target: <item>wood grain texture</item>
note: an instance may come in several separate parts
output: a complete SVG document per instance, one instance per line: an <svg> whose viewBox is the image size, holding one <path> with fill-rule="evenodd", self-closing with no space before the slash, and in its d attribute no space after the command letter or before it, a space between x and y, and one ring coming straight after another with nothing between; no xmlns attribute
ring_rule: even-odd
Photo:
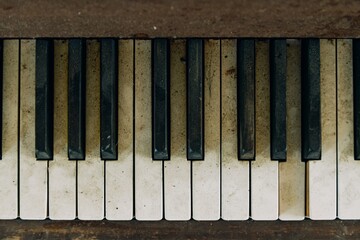
<svg viewBox="0 0 360 240"><path fill-rule="evenodd" d="M360 226L357 221L315 221L307 220L299 222L287 222L275 221L271 222L263 221L253 222L255 221L231 222L221 221L211 222L198 222L194 221L178 222L167 221L153 222L128 221L122 222L98 221L51 221L47 220L43 221L29 221L14 220L10 221L0 221L0 239L15 239L205 239L209 240L214 239L287 239L295 240L300 239L360 239Z"/></svg>
<svg viewBox="0 0 360 240"><path fill-rule="evenodd" d="M300 1L296 0L280 0L276 1L258 0L229 0L225 1L209 0L175 0L171 1L161 0L139 0L135 1L121 0L117 1L109 0L80 0L76 1L66 0L61 1L53 0L0 0L0 37L127 37L257 37L360 37L360 2L351 0L321 0L317 1L309 0Z"/></svg>

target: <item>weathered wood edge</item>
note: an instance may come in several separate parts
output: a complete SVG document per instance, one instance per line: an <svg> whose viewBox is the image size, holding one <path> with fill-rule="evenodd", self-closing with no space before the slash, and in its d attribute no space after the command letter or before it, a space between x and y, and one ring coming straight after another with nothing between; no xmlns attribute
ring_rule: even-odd
<svg viewBox="0 0 360 240"><path fill-rule="evenodd" d="M0 239L92 239L281 239L290 239L294 240L299 239L360 239L360 225L358 221L342 221L338 220L330 221L316 221L306 220L298 222L289 222L275 221L271 222L263 221L257 221L227 222L222 220L214 222L197 222L192 220L185 222L171 222L167 221L153 222L125 221L126 222L105 221L81 221L77 220L71 221L54 221L48 220L40 221L9 220L0 222Z"/></svg>
<svg viewBox="0 0 360 240"><path fill-rule="evenodd" d="M259 0L174 0L170 1L162 0L138 0L134 1L122 0L115 1L109 0L74 0L20 0L16 1L6 0L0 0L0 38L65 37L140 37L144 38L161 37L282 37L290 38L299 37L348 38L360 37L360 2L351 0L302 0L279 0L275 1Z"/></svg>

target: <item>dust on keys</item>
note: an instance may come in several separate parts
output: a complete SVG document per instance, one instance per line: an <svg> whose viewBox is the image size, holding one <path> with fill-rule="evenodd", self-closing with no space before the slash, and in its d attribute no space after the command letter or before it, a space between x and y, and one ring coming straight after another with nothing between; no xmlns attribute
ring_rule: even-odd
<svg viewBox="0 0 360 240"><path fill-rule="evenodd" d="M257 220L350 219L360 219L359 159L360 145L359 101L360 95L360 40L342 39L162 39L146 40L114 39L62 39L0 40L1 121L0 200L0 219L35 219L132 220L220 220Z"/></svg>

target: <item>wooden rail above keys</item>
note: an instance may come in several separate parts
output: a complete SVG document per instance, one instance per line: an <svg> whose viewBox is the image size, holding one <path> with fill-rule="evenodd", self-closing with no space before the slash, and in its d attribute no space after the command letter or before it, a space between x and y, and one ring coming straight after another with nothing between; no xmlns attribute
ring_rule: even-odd
<svg viewBox="0 0 360 240"><path fill-rule="evenodd" d="M20 0L16 1L2 0L0 4L0 38L67 37L136 37L140 38L161 37L280 37L287 38L310 37L337 38L355 38L360 36L360 2L351 0L321 0L317 1L309 0L280 0L276 1L260 0L229 0L225 1L211 0L175 0L171 1L159 0L139 0L135 1L121 0L116 1L110 0L79 0L75 1L69 0L60 1L54 0Z"/></svg>

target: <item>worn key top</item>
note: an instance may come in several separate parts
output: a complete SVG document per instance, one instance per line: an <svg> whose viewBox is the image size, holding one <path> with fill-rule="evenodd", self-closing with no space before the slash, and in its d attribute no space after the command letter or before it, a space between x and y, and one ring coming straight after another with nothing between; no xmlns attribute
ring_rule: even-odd
<svg viewBox="0 0 360 240"><path fill-rule="evenodd" d="M304 39L302 42L302 86L301 84L302 92L302 160L320 160L321 156L321 121L320 102L320 44L319 39Z"/></svg>
<svg viewBox="0 0 360 240"><path fill-rule="evenodd" d="M114 39L102 39L101 42L101 144L101 160L117 160L117 142L118 138L117 117L118 86L118 42Z"/></svg>
<svg viewBox="0 0 360 240"><path fill-rule="evenodd" d="M0 189L0 219L15 219L18 217L19 209L18 203L19 195L19 143L19 131L18 127L19 119L19 88L20 64L19 51L20 47L19 40L3 40L3 55L0 55L2 59L0 67L4 69L0 77L2 77L2 112L7 113L2 115L2 124L1 128L2 134L2 159L0 162L0 174L1 178ZM29 160L33 163L34 154ZM47 162L35 162L40 164ZM30 149L34 152L34 147ZM32 95L32 100L34 100Z"/></svg>
<svg viewBox="0 0 360 240"><path fill-rule="evenodd" d="M79 39L70 39L68 45L69 49L68 50L69 57L68 72L69 76L68 97L69 106L68 111L68 156L70 160L81 160L85 159L85 105L86 63L86 45L85 40Z"/></svg>
<svg viewBox="0 0 360 240"><path fill-rule="evenodd" d="M53 83L54 79L53 64L54 51L53 46L53 40L47 39L36 40L36 123L35 127L36 131L35 134L36 152L35 152L37 160L51 160L53 157Z"/></svg>
<svg viewBox="0 0 360 240"><path fill-rule="evenodd" d="M20 81L20 90L19 109L20 113L19 124L19 159L18 184L19 188L18 205L18 214L21 219L38 220L45 219L48 215L47 209L48 197L48 161L36 161L36 153L35 155L36 146L34 139L36 128L35 129L36 119L36 97L36 40L20 40L20 71L19 75Z"/></svg>
<svg viewBox="0 0 360 240"><path fill-rule="evenodd" d="M53 220L73 220L76 216L76 185L77 176L76 172L77 168L77 161L68 161L68 150L66 147L68 140L68 112L68 83L68 68L69 62L68 52L69 43L65 40L54 40L54 161L50 161L48 165L48 217Z"/></svg>
<svg viewBox="0 0 360 240"><path fill-rule="evenodd" d="M237 44L237 67L238 71L237 80L237 108L238 140L238 160L254 160L255 156L255 117L255 53L254 40L246 39L238 39Z"/></svg>
<svg viewBox="0 0 360 240"><path fill-rule="evenodd" d="M3 56L3 40L0 40L0 112L2 113L3 111L3 63L4 65ZM2 119L2 115L1 113L0 115L0 139L2 139ZM0 141L0 161L2 158L2 141Z"/></svg>
<svg viewBox="0 0 360 240"><path fill-rule="evenodd" d="M170 160L170 112L169 83L170 78L169 77L170 73L169 62L170 57L169 50L169 39L154 39L152 43L152 106L153 106L152 111L152 155L154 160Z"/></svg>
<svg viewBox="0 0 360 240"><path fill-rule="evenodd" d="M286 154L287 150L286 145L286 70L287 66L286 61L286 39L275 39L270 41L270 91L271 113L271 159L273 160L286 161Z"/></svg>
<svg viewBox="0 0 360 240"><path fill-rule="evenodd" d="M202 39L189 39L187 42L187 160L204 160L204 97L203 91L204 92L203 86L204 82L204 44Z"/></svg>

